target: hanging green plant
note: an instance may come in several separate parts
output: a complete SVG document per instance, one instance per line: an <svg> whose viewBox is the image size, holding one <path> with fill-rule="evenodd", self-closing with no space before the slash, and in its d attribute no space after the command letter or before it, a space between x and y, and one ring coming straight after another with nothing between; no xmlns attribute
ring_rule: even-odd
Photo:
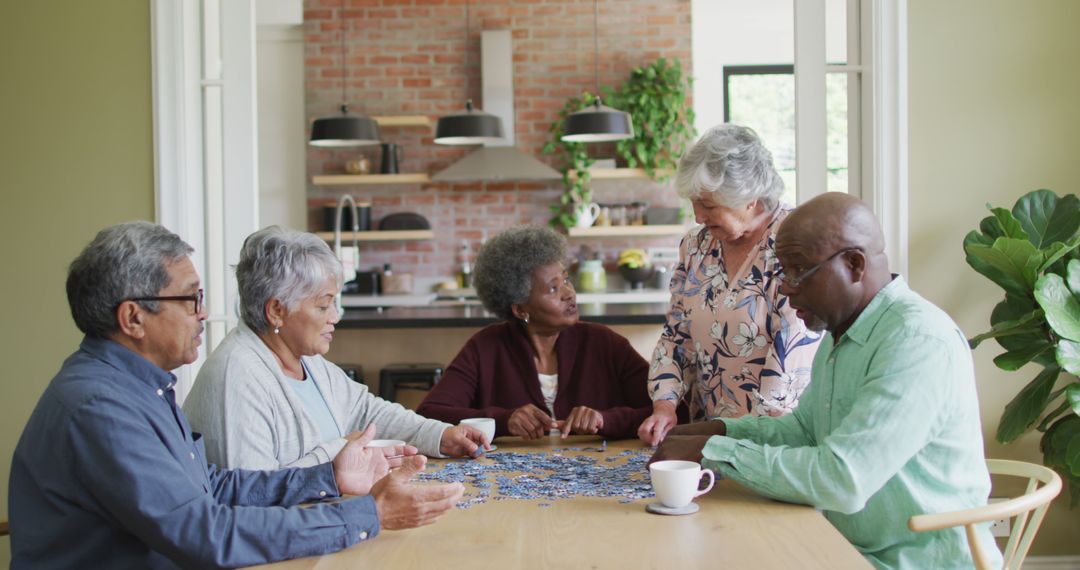
<svg viewBox="0 0 1080 570"><path fill-rule="evenodd" d="M631 114L635 131L635 137L617 142L617 151L630 168L643 168L653 180L665 180L674 172L679 158L697 133L693 127L695 115L688 102L692 79L683 75L680 60L660 58L651 64L633 70L628 80L608 98L612 106Z"/></svg>
<svg viewBox="0 0 1080 570"><path fill-rule="evenodd" d="M634 137L616 143L616 152L630 168L641 168L654 180L665 181L675 169L678 159L696 134L693 126L694 112L688 105L691 79L683 76L679 59L669 60L661 58L651 64L634 69L628 79L615 92L606 87L601 88L604 101L611 106L631 114L635 133ZM558 204L550 206L553 216L549 222L553 227L571 228L575 225L579 211L592 201L590 167L595 161L589 157L585 144L561 141L567 116L593 103L597 95L586 92L569 99L549 129L552 137L543 147L544 154L557 154L564 159L563 180L565 189Z"/></svg>

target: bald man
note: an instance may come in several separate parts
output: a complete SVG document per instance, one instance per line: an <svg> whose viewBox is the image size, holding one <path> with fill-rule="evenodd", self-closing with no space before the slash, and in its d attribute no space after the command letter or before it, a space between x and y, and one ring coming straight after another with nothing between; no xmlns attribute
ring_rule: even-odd
<svg viewBox="0 0 1080 570"><path fill-rule="evenodd" d="M972 360L964 335L945 313L912 291L901 277L889 272L881 229L870 207L847 194L827 193L800 206L784 222L777 235L776 254L783 268L781 291L809 327L828 331L813 363L812 382L791 416L727 419L680 426L672 430L652 459L692 459L770 498L815 506L876 568L971 568L973 563L962 528L915 534L906 525L912 515L963 509L985 505L991 485L985 463ZM986 525L978 530L982 548L993 564L1000 567L1001 557Z"/></svg>

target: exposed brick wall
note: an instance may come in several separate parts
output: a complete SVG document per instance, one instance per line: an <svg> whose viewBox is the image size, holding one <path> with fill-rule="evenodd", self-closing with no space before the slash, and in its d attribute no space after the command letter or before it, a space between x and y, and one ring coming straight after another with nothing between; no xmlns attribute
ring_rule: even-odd
<svg viewBox="0 0 1080 570"><path fill-rule="evenodd" d="M513 31L516 146L558 168L554 157L540 155L551 124L569 97L594 88L593 7L592 0L472 0L469 6L470 34L466 59L465 34L465 0L346 0L344 11L339 0L305 0L305 90L308 121L336 112L341 99L341 29L345 29L346 92L353 111L369 115L427 115L433 120L461 108L466 97L480 104L480 30L509 29ZM437 237L432 242L362 244L361 267L365 269L391 262L397 272L411 272L419 276L452 275L456 250L465 239L475 253L481 241L510 226L523 223L545 224L563 188L557 183L478 183L337 187L308 187L311 229L321 229L321 204L335 201L343 192L372 203L373 222L392 212L418 212L430 221ZM599 7L599 76L601 85L616 86L627 78L631 69L663 57L680 59L686 72L692 69L690 0L601 0ZM433 129L384 128L382 138L405 148L400 171L436 173L472 150L432 144ZM679 205L671 188L646 181L596 181L593 196L600 202L644 201L653 205ZM379 166L379 148L336 151L308 147L308 175L344 173L344 162L365 153L376 172ZM678 237L571 240L572 251L584 242L612 259L622 247L676 246ZM611 146L594 149L598 156L612 156Z"/></svg>

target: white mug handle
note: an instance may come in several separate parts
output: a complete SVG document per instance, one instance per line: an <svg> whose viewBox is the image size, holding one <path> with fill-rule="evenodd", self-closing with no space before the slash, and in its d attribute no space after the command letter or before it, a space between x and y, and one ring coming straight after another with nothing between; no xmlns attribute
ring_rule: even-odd
<svg viewBox="0 0 1080 570"><path fill-rule="evenodd" d="M715 477L713 472L709 469L702 469L702 475L708 475L709 482L706 488L702 490L697 491L694 496L697 497L702 495L708 492L713 488L715 481ZM700 475L699 477L699 485L700 483Z"/></svg>
<svg viewBox="0 0 1080 570"><path fill-rule="evenodd" d="M588 209L590 213L590 217L594 220L597 218L600 212L600 207L597 203L593 202L593 203L588 204Z"/></svg>

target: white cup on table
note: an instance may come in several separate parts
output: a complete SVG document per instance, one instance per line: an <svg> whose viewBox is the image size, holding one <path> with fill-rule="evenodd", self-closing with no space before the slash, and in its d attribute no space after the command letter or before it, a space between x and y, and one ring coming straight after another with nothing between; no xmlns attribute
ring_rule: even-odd
<svg viewBox="0 0 1080 570"><path fill-rule="evenodd" d="M649 466L652 485L658 500L666 507L677 509L685 507L696 497L708 492L713 488L715 481L714 473L708 469L703 469L699 463L680 460L666 460L653 463ZM703 474L708 476L708 485L703 489L699 489Z"/></svg>
<svg viewBox="0 0 1080 570"><path fill-rule="evenodd" d="M467 418L460 421L458 425L468 426L476 429L483 433L489 444L494 440L496 427L494 418Z"/></svg>
<svg viewBox="0 0 1080 570"><path fill-rule="evenodd" d="M402 446L406 445L406 442L402 440L388 439L375 439L368 443L366 447L371 448L380 448L389 447Z"/></svg>

